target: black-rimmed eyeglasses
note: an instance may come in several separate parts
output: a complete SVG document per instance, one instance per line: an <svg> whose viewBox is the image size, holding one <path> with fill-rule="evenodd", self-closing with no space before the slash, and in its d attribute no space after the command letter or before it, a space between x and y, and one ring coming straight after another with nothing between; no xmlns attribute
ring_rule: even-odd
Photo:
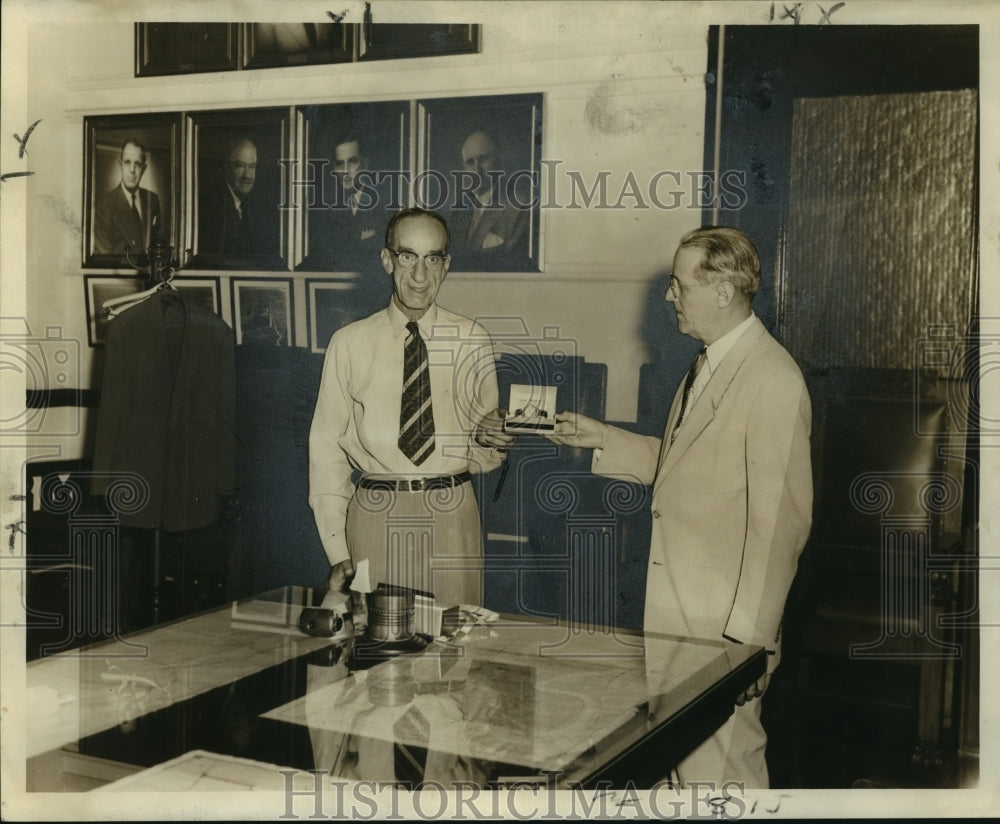
<svg viewBox="0 0 1000 824"><path fill-rule="evenodd" d="M389 249L388 251L393 255L401 266L407 269L414 268L421 257L421 256L411 251L404 250L400 251ZM438 270L443 267L447 256L435 253L422 256L425 266L430 270Z"/></svg>

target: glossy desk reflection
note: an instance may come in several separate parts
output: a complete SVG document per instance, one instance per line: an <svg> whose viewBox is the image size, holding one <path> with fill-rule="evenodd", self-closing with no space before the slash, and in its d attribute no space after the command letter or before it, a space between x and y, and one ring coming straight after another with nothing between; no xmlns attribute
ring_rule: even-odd
<svg viewBox="0 0 1000 824"><path fill-rule="evenodd" d="M761 648L623 631L605 633L506 616L490 626L477 626L453 645L430 644L424 654L393 659L362 670L350 670L350 645L302 635L296 628L299 612L322 595L300 587L290 587L114 642L33 662L28 667L29 698L52 709L33 717L29 737L29 791L33 772L51 772L52 752L66 749L124 765L119 777L199 749L305 770L317 768L348 779L384 781L470 781L483 785L558 770L560 782L653 784L730 714L736 696L765 670ZM235 700L243 707L243 727L233 734L232 707ZM229 729L210 734L212 724ZM165 727L174 740L162 741Z"/></svg>

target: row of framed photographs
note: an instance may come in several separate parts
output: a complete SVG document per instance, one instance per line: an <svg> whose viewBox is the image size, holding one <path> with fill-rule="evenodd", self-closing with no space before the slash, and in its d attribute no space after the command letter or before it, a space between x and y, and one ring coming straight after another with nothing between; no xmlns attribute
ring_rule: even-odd
<svg viewBox="0 0 1000 824"><path fill-rule="evenodd" d="M538 271L538 188L542 131L541 94L508 95L182 112L87 116L84 121L83 267L100 269L142 266L144 253L155 239L173 246L176 268L340 272L360 272L377 265L386 225L393 212L416 203L441 212L450 221L452 271Z"/></svg>
<svg viewBox="0 0 1000 824"><path fill-rule="evenodd" d="M220 315L234 330L237 345L296 346L293 278L228 277L229 301L225 307L221 295L221 277L182 276L173 278L171 285L187 300L204 309ZM323 354L333 333L343 325L366 316L377 309L382 297L360 287L356 280L305 279L305 287L308 349L315 354ZM89 344L93 347L104 345L108 320L102 306L108 300L138 293L147 287L141 278L103 275L84 275Z"/></svg>
<svg viewBox="0 0 1000 824"><path fill-rule="evenodd" d="M477 24L405 24L328 22L324 23L188 23L153 22L135 24L135 76L139 77L378 60L475 53L481 50L481 27Z"/></svg>

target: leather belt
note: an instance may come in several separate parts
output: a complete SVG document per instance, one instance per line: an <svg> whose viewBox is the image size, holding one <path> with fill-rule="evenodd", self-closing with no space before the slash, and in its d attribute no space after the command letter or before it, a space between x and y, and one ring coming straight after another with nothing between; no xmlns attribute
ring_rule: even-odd
<svg viewBox="0 0 1000 824"><path fill-rule="evenodd" d="M471 480L471 473L463 472L455 475L412 479L393 479L373 477L365 477L361 478L358 485L362 488L389 491L406 491L415 492L456 487Z"/></svg>

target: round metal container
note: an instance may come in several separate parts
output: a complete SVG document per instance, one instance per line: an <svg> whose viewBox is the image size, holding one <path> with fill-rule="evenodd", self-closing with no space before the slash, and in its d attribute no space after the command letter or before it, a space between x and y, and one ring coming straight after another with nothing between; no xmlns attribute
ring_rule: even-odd
<svg viewBox="0 0 1000 824"><path fill-rule="evenodd" d="M413 636L414 618L414 595L412 591L399 592L380 588L368 596L369 621L367 634L372 640L385 641L400 641L409 639Z"/></svg>

